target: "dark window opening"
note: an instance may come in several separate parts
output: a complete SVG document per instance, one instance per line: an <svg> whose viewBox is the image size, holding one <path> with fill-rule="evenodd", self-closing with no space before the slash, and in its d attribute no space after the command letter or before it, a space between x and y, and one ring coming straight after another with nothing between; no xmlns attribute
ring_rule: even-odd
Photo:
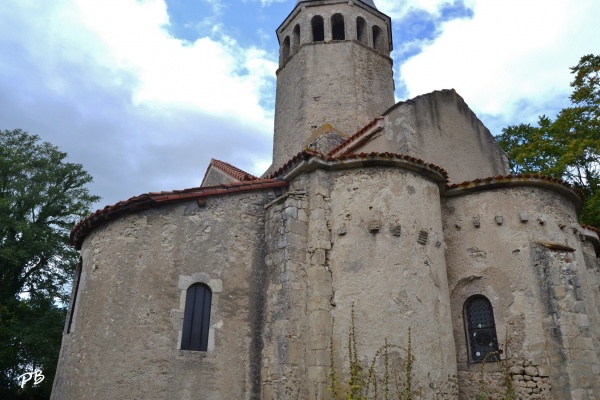
<svg viewBox="0 0 600 400"><path fill-rule="evenodd" d="M73 319L75 314L75 310L81 277L82 269L82 257L80 257L78 262L75 276L73 284L73 291L71 303L69 308L69 312L67 325L66 332L67 334L72 332L72 327Z"/></svg>
<svg viewBox="0 0 600 400"><path fill-rule="evenodd" d="M334 14L331 19L332 27L332 39L335 40L345 40L345 28L344 19L342 15L340 14Z"/></svg>
<svg viewBox="0 0 600 400"><path fill-rule="evenodd" d="M293 39L292 44L292 52L296 52L298 49L300 45L300 26L298 25L296 25L293 30L293 34L292 35Z"/></svg>
<svg viewBox="0 0 600 400"><path fill-rule="evenodd" d="M357 40L362 43L367 44L367 31L366 22L362 17L358 17L356 21L357 35Z"/></svg>
<svg viewBox="0 0 600 400"><path fill-rule="evenodd" d="M464 314L467 329L469 357L472 362L495 361L499 361L499 351L496 332L492 306L489 300L485 296L479 295L470 297L465 303Z"/></svg>
<svg viewBox="0 0 600 400"><path fill-rule="evenodd" d="M206 284L198 283L190 286L186 292L186 297L181 346L181 350L207 351L208 343L212 291Z"/></svg>
<svg viewBox="0 0 600 400"><path fill-rule="evenodd" d="M281 62L284 62L289 57L290 53L290 39L287 35L283 42L281 50Z"/></svg>
<svg viewBox="0 0 600 400"><path fill-rule="evenodd" d="M314 16L311 21L312 32L313 42L325 41L324 40L324 22L323 17L319 16Z"/></svg>
<svg viewBox="0 0 600 400"><path fill-rule="evenodd" d="M383 32L380 27L379 27L375 25L372 29L373 39L373 48L380 52L384 52L384 41Z"/></svg>

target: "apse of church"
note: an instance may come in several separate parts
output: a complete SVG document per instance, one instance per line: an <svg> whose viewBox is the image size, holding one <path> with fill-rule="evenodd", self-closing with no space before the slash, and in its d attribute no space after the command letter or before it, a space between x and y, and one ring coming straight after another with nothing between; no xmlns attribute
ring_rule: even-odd
<svg viewBox="0 0 600 400"><path fill-rule="evenodd" d="M550 177L510 175L508 159L488 130L454 90L441 90L394 104L391 20L370 1L317 0L298 1L276 32L280 47L276 99L273 165L259 178L221 160L211 160L200 188L142 194L95 212L72 229L71 242L81 253L53 391L52 399L331 399L332 370L339 378L339 398L344 398L353 355L347 349L353 337L361 361L366 367L386 342L401 346L389 352L389 362L404 365L409 334L413 360L413 389L424 399L474 399L480 393L482 372L490 399L502 399L508 377L519 399L600 399L600 232L576 222L583 200L569 184Z"/></svg>

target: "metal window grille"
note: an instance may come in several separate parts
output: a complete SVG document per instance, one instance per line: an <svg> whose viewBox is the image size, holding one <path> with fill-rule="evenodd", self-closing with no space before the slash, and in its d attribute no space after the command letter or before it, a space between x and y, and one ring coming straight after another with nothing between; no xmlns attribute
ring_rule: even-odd
<svg viewBox="0 0 600 400"><path fill-rule="evenodd" d="M212 297L212 291L206 284L194 284L187 288L181 346L181 350L207 351L210 319L210 313Z"/></svg>
<svg viewBox="0 0 600 400"><path fill-rule="evenodd" d="M474 296L467 300L465 307L467 325L469 352L471 361L495 361L499 359L498 354L498 345L492 306L488 299L483 296Z"/></svg>

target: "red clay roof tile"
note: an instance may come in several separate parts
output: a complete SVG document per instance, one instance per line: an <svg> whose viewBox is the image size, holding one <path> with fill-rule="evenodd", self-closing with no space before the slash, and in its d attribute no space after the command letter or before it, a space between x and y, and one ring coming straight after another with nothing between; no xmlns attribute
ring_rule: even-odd
<svg viewBox="0 0 600 400"><path fill-rule="evenodd" d="M200 186L202 187L205 179L211 166L216 168L233 178L239 181L248 181L258 179L257 177L246 172L230 164L213 158L210 162L208 167L203 180Z"/></svg>
<svg viewBox="0 0 600 400"><path fill-rule="evenodd" d="M533 182L536 180L551 182L557 184L573 191L581 199L582 205L585 201L585 197L582 191L565 181L554 177L535 174L520 174L514 175L510 174L505 176L499 175L498 176L481 179L477 179L472 181L467 181L456 184L451 184L447 185L447 189L463 188L477 186L483 186L492 184L510 182L512 181L517 182L521 181L521 182L529 180Z"/></svg>
<svg viewBox="0 0 600 400"><path fill-rule="evenodd" d="M103 208L94 212L84 219L79 222L72 230L70 239L71 243L79 249L84 238L92 230L109 220L123 214L153 207L163 203L168 203L197 198L198 199L216 195L224 195L256 190L287 187L288 183L280 179L257 179L249 181L204 188L201 187L170 191L152 192L131 198Z"/></svg>

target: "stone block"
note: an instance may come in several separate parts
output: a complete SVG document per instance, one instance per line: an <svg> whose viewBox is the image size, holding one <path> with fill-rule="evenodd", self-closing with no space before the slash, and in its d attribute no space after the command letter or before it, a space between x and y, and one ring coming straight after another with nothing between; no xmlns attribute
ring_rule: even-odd
<svg viewBox="0 0 600 400"><path fill-rule="evenodd" d="M562 286L555 286L554 289L554 297L557 299L564 299L566 296L566 291L564 287Z"/></svg>
<svg viewBox="0 0 600 400"><path fill-rule="evenodd" d="M543 365L541 365L537 367L539 376L542 377L549 377L550 371L550 370L549 366Z"/></svg>
<svg viewBox="0 0 600 400"><path fill-rule="evenodd" d="M310 366L307 368L308 372L308 381L312 383L317 382L326 382L327 380L327 367L323 366Z"/></svg>
<svg viewBox="0 0 600 400"><path fill-rule="evenodd" d="M308 351L306 357L306 362L308 366L323 366L328 367L330 364L330 353L328 349L324 350L316 350Z"/></svg>
<svg viewBox="0 0 600 400"><path fill-rule="evenodd" d="M289 347L287 353L287 362L290 364L301 364L305 357L303 344L301 340L296 338L292 338L289 342Z"/></svg>
<svg viewBox="0 0 600 400"><path fill-rule="evenodd" d="M307 223L296 220L288 220L286 226L287 232L290 232L300 236L305 237L307 236L308 228L308 227Z"/></svg>
<svg viewBox="0 0 600 400"><path fill-rule="evenodd" d="M308 301L307 307L307 311L317 311L319 310L328 311L330 306L329 301L326 296L312 296Z"/></svg>
<svg viewBox="0 0 600 400"><path fill-rule="evenodd" d="M533 377L534 376L538 376L538 370L537 368L532 366L529 366L524 368L525 374L526 374Z"/></svg>
<svg viewBox="0 0 600 400"><path fill-rule="evenodd" d="M325 250L321 248L316 248L311 257L311 264L314 265L324 265L326 262L326 250Z"/></svg>
<svg viewBox="0 0 600 400"><path fill-rule="evenodd" d="M309 220L308 214L306 209L302 208L304 209L298 209L297 212L297 220L303 222L308 222Z"/></svg>
<svg viewBox="0 0 600 400"><path fill-rule="evenodd" d="M298 215L298 209L295 207L286 207L283 213L284 220L285 219L297 219Z"/></svg>
<svg viewBox="0 0 600 400"><path fill-rule="evenodd" d="M311 334L308 341L308 349L313 350L324 350L329 349L330 345L330 337L327 335ZM331 326L330 325L329 330L330 331L331 330Z"/></svg>
<svg viewBox="0 0 600 400"><path fill-rule="evenodd" d="M307 268L307 276L309 281L309 285L315 282L322 281L331 282L331 275L329 271L325 267L321 266L311 266Z"/></svg>
<svg viewBox="0 0 600 400"><path fill-rule="evenodd" d="M321 281L313 282L311 285L311 294L314 296L324 296L328 298L333 294L333 290L332 285L330 280L325 281Z"/></svg>
<svg viewBox="0 0 600 400"><path fill-rule="evenodd" d="M315 208L317 209L312 209L310 212L310 221L318 225L320 223L326 222L325 221L326 213L324 209L322 208Z"/></svg>
<svg viewBox="0 0 600 400"><path fill-rule="evenodd" d="M524 370L522 366L516 365L511 367L510 368L509 370L511 375L522 375Z"/></svg>
<svg viewBox="0 0 600 400"><path fill-rule="evenodd" d="M330 315L328 311L318 310L319 311L314 311L309 314L309 324L312 331L329 332L331 329L331 319Z"/></svg>
<svg viewBox="0 0 600 400"><path fill-rule="evenodd" d="M310 202L310 209L312 210L317 208L321 208L324 209L325 207L325 203L322 195L317 194L317 195L311 197Z"/></svg>

